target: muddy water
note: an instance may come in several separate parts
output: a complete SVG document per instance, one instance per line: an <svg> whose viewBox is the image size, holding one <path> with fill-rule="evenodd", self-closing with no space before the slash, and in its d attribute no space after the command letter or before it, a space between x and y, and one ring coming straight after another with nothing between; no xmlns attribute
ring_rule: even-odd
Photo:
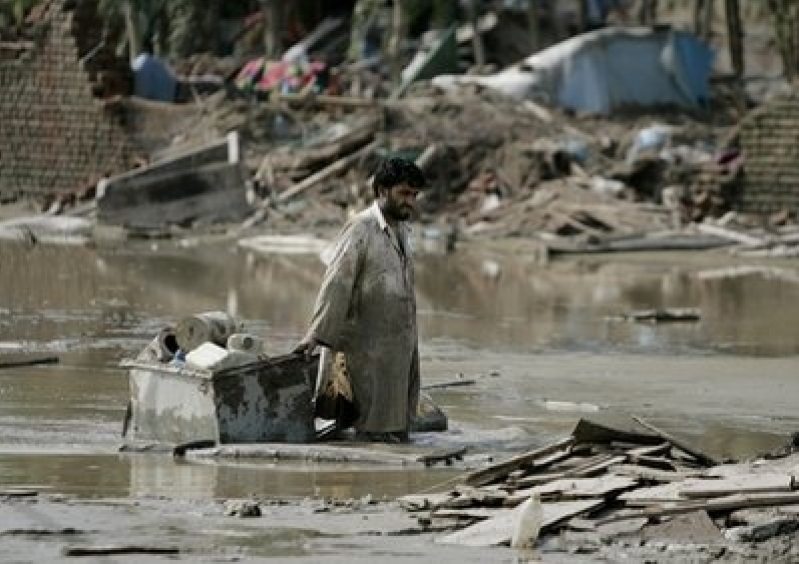
<svg viewBox="0 0 799 564"><path fill-rule="evenodd" d="M433 252L419 254L417 282L424 385L461 381L470 384L429 391L447 411L453 429L441 438L422 437L431 444L478 444L500 450L545 441L568 431L580 417L641 415L715 453L735 457L776 447L799 425L795 404L799 389L799 264L734 262L720 255L640 255L560 260L540 265L524 247L509 245L498 249L466 248L451 256ZM398 495L430 488L452 476L445 472L352 469L314 466L247 466L176 463L166 456L117 454L127 392L126 374L117 366L121 359L136 354L161 327L184 315L218 308L236 314L250 331L265 337L270 353L285 353L303 333L323 270L315 255L261 256L226 243L212 247L162 242L122 248L23 246L6 244L0 248L0 355L49 354L59 357L59 364L0 370L0 486L25 486L86 496L155 495L204 499L250 495L325 496ZM618 316L637 309L698 307L702 319L695 323L648 324L619 321Z"/></svg>

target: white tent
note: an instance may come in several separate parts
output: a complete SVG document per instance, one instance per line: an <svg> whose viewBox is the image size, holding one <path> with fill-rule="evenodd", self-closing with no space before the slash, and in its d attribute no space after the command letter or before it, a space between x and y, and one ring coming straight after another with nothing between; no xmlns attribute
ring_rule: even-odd
<svg viewBox="0 0 799 564"><path fill-rule="evenodd" d="M647 106L669 104L695 108L706 104L708 97L708 83L713 63L713 54L710 48L690 33L671 29L629 28L607 28L574 37L537 53L497 74L484 76L443 75L433 78L433 84L444 89L453 89L464 84L478 84L495 89L521 100L528 99L542 101L578 111L606 114L621 105Z"/></svg>

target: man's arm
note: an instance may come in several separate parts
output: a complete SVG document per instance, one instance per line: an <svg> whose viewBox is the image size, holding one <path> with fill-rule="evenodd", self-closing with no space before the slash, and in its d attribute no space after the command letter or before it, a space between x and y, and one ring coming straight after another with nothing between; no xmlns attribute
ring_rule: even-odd
<svg viewBox="0 0 799 564"><path fill-rule="evenodd" d="M366 244L361 227L357 224L350 224L345 228L340 236L332 258L326 270L315 305L311 323L305 337L293 352L309 355L319 346L340 350L344 342L346 328L356 282Z"/></svg>

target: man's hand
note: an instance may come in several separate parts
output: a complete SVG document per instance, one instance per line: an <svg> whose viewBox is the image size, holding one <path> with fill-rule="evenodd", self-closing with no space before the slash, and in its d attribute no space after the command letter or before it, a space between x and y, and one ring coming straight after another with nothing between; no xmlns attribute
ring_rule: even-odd
<svg viewBox="0 0 799 564"><path fill-rule="evenodd" d="M307 336L291 351L295 354L300 354L304 355L306 359L310 359L311 356L315 353L317 349L321 344L317 339L312 336Z"/></svg>

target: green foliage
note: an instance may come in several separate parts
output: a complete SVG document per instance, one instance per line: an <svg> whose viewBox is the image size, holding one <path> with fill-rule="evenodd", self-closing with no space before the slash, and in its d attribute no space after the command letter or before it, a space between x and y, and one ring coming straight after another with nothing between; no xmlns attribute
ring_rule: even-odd
<svg viewBox="0 0 799 564"><path fill-rule="evenodd" d="M0 0L0 19L5 25L10 24L21 25L24 20L26 13L42 0Z"/></svg>

